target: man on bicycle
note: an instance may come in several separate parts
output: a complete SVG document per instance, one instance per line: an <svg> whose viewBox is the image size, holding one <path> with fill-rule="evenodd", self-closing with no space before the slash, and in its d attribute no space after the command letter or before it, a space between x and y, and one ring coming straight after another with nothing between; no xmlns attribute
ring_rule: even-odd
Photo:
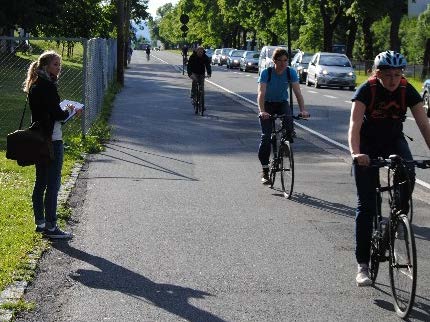
<svg viewBox="0 0 430 322"><path fill-rule="evenodd" d="M283 114L288 115L284 121L288 131L287 135L291 141L292 136L293 126L292 112L289 106L289 83L292 82L292 88L297 99L301 115L304 118L309 117L309 113L305 110L304 101L300 88L299 81L296 71L292 68L287 68L288 60L288 52L283 48L276 48L273 53L272 58L275 66L267 68L262 71L258 80L258 103L260 124L262 133L259 147L258 156L262 167L261 182L264 184L270 184L269 173L269 161L271 150L270 138L272 129L272 124L269 116L276 114L280 115Z"/></svg>
<svg viewBox="0 0 430 322"><path fill-rule="evenodd" d="M182 48L182 56L185 58L189 57L188 56L188 47L185 43Z"/></svg>
<svg viewBox="0 0 430 322"><path fill-rule="evenodd" d="M147 61L148 60L150 59L150 50L151 52L149 44L146 48Z"/></svg>
<svg viewBox="0 0 430 322"><path fill-rule="evenodd" d="M392 51L384 51L375 57L373 75L357 89L352 98L352 105L348 135L350 152L354 162L353 166L358 198L355 223L355 233L356 245L355 254L358 265L358 272L356 276L356 286L367 286L372 284L369 274L369 267L372 231L372 221L376 211L377 199L376 189L379 178L379 169L368 166L371 158L387 158L392 154L396 154L407 160L412 160L412 155L403 132L403 123L406 118L407 107L409 107L423 136L428 147L430 148L430 125L423 106L422 98L412 85L407 82L403 75L403 71L406 67L406 60L402 54ZM413 165L408 171L413 186L415 178L415 173ZM401 206L407 209L408 205Z"/></svg>
<svg viewBox="0 0 430 322"><path fill-rule="evenodd" d="M211 77L211 66L209 57L205 53L204 47L199 46L191 55L188 62L187 69L188 76L192 79L191 97L194 97L195 93L196 84L198 81L201 85L202 91L204 88L205 68L207 73L207 77ZM204 105L203 108L204 110Z"/></svg>

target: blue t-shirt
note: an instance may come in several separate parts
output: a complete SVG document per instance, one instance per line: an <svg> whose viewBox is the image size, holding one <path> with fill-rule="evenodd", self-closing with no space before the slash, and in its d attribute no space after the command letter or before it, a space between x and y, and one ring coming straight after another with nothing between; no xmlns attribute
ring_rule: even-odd
<svg viewBox="0 0 430 322"><path fill-rule="evenodd" d="M280 76L276 73L274 68L272 68L271 79L269 83L268 80L269 73L267 68L262 71L258 80L258 83L266 83L266 87L265 102L283 102L288 101L289 95L289 86L287 74L287 70L289 70L291 83L298 83L298 78L297 73L294 68L288 67Z"/></svg>

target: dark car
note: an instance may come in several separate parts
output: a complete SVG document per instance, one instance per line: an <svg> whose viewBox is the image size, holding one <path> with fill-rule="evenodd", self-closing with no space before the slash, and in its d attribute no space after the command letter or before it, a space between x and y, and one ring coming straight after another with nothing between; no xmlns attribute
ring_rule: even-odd
<svg viewBox="0 0 430 322"><path fill-rule="evenodd" d="M429 116L430 118L430 79L428 79L424 81L423 86L423 91L422 98L423 96L424 106L428 117Z"/></svg>
<svg viewBox="0 0 430 322"><path fill-rule="evenodd" d="M299 82L301 83L305 83L307 75L307 71L309 63L313 55L313 54L300 51L296 53L291 62L291 66L296 69L299 78Z"/></svg>
<svg viewBox="0 0 430 322"><path fill-rule="evenodd" d="M260 52L254 51L245 51L240 59L240 63L239 67L240 71L258 71L259 53Z"/></svg>
<svg viewBox="0 0 430 322"><path fill-rule="evenodd" d="M235 48L223 48L222 47L221 52L218 65L221 66L227 62L227 57L230 51L234 49Z"/></svg>
<svg viewBox="0 0 430 322"><path fill-rule="evenodd" d="M240 59L245 51L243 50L231 50L228 55L226 63L227 67L228 68L232 69L233 68L239 67L240 61Z"/></svg>

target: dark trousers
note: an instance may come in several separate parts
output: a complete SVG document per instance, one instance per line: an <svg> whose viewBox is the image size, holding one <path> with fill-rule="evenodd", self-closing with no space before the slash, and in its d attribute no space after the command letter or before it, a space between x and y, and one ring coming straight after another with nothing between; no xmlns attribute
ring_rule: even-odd
<svg viewBox="0 0 430 322"><path fill-rule="evenodd" d="M258 154L259 159L262 166L265 166L269 164L270 155L271 151L271 144L270 140L272 129L272 119L259 119L259 120L261 128L261 138L259 147ZM265 102L265 111L272 115L277 114L285 114L286 116L283 121L286 126L288 134L291 134L293 129L293 123L292 112L289 106L289 102Z"/></svg>
<svg viewBox="0 0 430 322"><path fill-rule="evenodd" d="M56 226L57 222L57 200L58 194L61 184L61 173L63 161L64 150L62 141L52 141L53 146L54 158L48 165L42 164L36 164L36 178L32 196L32 199L35 222L38 225L45 223L47 228L52 228Z"/></svg>
<svg viewBox="0 0 430 322"><path fill-rule="evenodd" d="M192 73L194 74L192 75L197 77L197 81L193 80L192 82L191 97L194 97L196 94L197 86L197 82L199 82L201 87L202 92L204 93L204 85L205 75L203 74L198 74ZM202 101L202 105L204 108L204 96L203 94Z"/></svg>
<svg viewBox="0 0 430 322"><path fill-rule="evenodd" d="M373 219L376 214L377 200L376 188L379 181L379 169L370 167L365 167L354 165L353 168L357 190L358 201L357 205L355 223L355 233L356 247L355 252L357 263L364 264L368 264L370 260L370 253ZM382 152L380 156L387 157L391 154L395 154L399 155L406 160L412 160L412 156L407 143L404 137L400 137L391 147L391 153L387 154ZM415 179L415 171L413 166L408 168L409 174L409 178L411 179L412 189Z"/></svg>

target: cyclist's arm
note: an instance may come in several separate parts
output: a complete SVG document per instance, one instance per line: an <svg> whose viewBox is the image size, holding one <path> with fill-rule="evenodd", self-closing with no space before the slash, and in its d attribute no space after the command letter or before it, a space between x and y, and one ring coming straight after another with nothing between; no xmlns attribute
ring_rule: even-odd
<svg viewBox="0 0 430 322"><path fill-rule="evenodd" d="M300 112L302 117L305 118L309 117L309 113L306 110L304 104L304 100L301 91L300 86L298 82L294 82L293 84L292 82L292 88L297 100L299 106Z"/></svg>
<svg viewBox="0 0 430 322"><path fill-rule="evenodd" d="M430 149L430 124L424 108L423 106L423 102L420 102L411 108L412 115L413 115L419 129L429 149Z"/></svg>
<svg viewBox="0 0 430 322"><path fill-rule="evenodd" d="M265 119L269 117L271 115L265 111L264 107L267 84L262 82L259 82L258 85L258 92L257 99L259 111L259 115L263 118Z"/></svg>
<svg viewBox="0 0 430 322"><path fill-rule="evenodd" d="M363 119L366 107L361 101L355 100L352 105L349 128L348 133L348 139L350 152L352 157L357 161L359 165L369 165L370 159L366 154L361 154L360 147L360 131L363 123Z"/></svg>

